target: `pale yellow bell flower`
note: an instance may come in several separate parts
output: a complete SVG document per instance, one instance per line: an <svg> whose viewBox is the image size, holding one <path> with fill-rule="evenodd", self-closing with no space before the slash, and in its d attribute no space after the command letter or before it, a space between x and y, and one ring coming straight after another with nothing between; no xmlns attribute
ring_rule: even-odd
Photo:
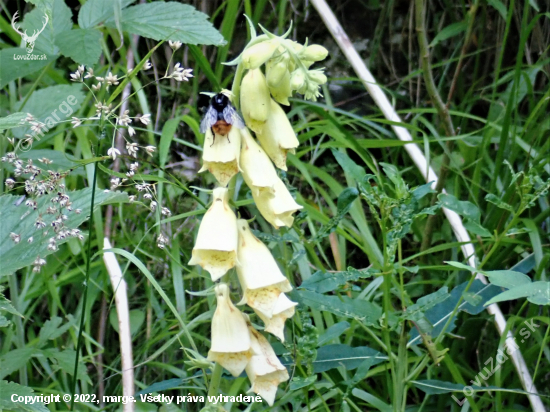
<svg viewBox="0 0 550 412"><path fill-rule="evenodd" d="M243 219L238 219L237 224L239 235L239 240L237 264L237 272L241 286L243 290L243 297L239 304L247 304L252 308L261 312L266 318L271 318L279 297L282 292L288 292L293 289L288 280L282 273L280 269L268 248L258 239L254 235L251 231L247 221Z"/></svg>
<svg viewBox="0 0 550 412"><path fill-rule="evenodd" d="M303 208L301 205L297 204L285 185L278 176L275 183L273 186L272 191L261 191L257 194L253 189L252 193L255 203L262 216L277 229L282 226L292 227L293 222L294 220L293 213Z"/></svg>
<svg viewBox="0 0 550 412"><path fill-rule="evenodd" d="M219 187L213 190L213 202L211 206L205 214L201 222L189 265L199 265L209 272L213 282L221 277L230 269L235 266L236 262L238 240L237 225L237 220L235 214L228 204L228 200L229 196L227 188Z"/></svg>
<svg viewBox="0 0 550 412"><path fill-rule="evenodd" d="M256 44L244 50L241 56L243 65L247 69L256 69L269 60L273 55L276 51L279 45L279 39L271 39Z"/></svg>
<svg viewBox="0 0 550 412"><path fill-rule="evenodd" d="M228 134L225 136L216 135L215 138L210 129L206 131L202 158L203 160L203 165L199 172L202 172L207 170L211 172L221 186L227 186L231 178L239 172L239 163L241 140L241 135L238 128L232 127Z"/></svg>
<svg viewBox="0 0 550 412"><path fill-rule="evenodd" d="M249 324L248 326L249 330L253 355L250 360L245 369L251 383L251 389L247 392L253 392L259 395L272 407L275 399L278 386L280 383L289 380L289 375L287 370L280 362L270 344L264 336L257 331Z"/></svg>
<svg viewBox="0 0 550 412"><path fill-rule="evenodd" d="M288 98L292 96L292 92L290 80L291 78L288 68L288 62L283 60L276 63L267 62L266 66L266 77L269 90L274 100L281 104L290 105Z"/></svg>
<svg viewBox="0 0 550 412"><path fill-rule="evenodd" d="M271 99L270 94L265 76L260 69L254 69L247 72L242 81L240 93L241 111L246 124L249 128L258 133L267 120L270 108L270 103Z"/></svg>
<svg viewBox="0 0 550 412"><path fill-rule="evenodd" d="M275 101L271 100L271 106L267 120L257 135L259 141L265 151L277 167L283 170L287 171L286 162L287 152L295 153L295 149L300 144L284 111Z"/></svg>
<svg viewBox="0 0 550 412"><path fill-rule="evenodd" d="M265 152L252 136L247 128L241 130L242 141L241 145L240 164L241 171L244 179L249 188L258 195L263 191L267 191L271 194L275 184L279 178L275 169L271 161Z"/></svg>
<svg viewBox="0 0 550 412"><path fill-rule="evenodd" d="M261 318L265 326L264 330L274 335L284 342L284 327L286 319L291 318L294 314L297 303L290 300L284 293L280 293L274 306L271 317L266 316L260 310L254 309L255 313Z"/></svg>
<svg viewBox="0 0 550 412"><path fill-rule="evenodd" d="M251 342L249 330L244 316L235 306L230 300L228 284L220 283L215 288L217 303L217 307L212 319L212 337L211 348L208 354L208 360L217 362L231 373L235 377L239 376L245 368L249 361L252 355Z"/></svg>

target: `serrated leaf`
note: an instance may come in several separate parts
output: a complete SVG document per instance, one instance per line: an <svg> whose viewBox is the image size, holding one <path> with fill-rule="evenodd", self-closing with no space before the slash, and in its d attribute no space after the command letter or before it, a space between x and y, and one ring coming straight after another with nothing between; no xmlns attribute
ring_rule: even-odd
<svg viewBox="0 0 550 412"><path fill-rule="evenodd" d="M59 317L54 317L44 323L43 327L40 329L38 347L42 347L48 340L52 340L60 336L67 331L70 327L74 325L75 319L73 318L68 322L64 325L60 327L63 320Z"/></svg>
<svg viewBox="0 0 550 412"><path fill-rule="evenodd" d="M62 33L58 36L55 43L59 48L60 52L65 56L80 64L91 66L95 65L98 61L102 52L101 43L102 33L95 29L74 29Z"/></svg>
<svg viewBox="0 0 550 412"><path fill-rule="evenodd" d="M28 54L24 48L8 48L6 49L0 50L0 88L2 88L15 79L22 78L43 69L48 63L52 63L56 60L57 56L51 55L46 55L45 59L35 60L23 60Z"/></svg>
<svg viewBox="0 0 550 412"><path fill-rule="evenodd" d="M121 24L124 31L132 34L136 34L159 41L164 40L181 41L182 43L195 45L201 44L221 46L226 43L221 35L208 20L208 16L189 5L173 2L154 1L156 2L132 6L122 10ZM112 17L105 22L105 26L116 28L115 21Z"/></svg>
<svg viewBox="0 0 550 412"><path fill-rule="evenodd" d="M501 293L485 303L485 305L505 301L514 300L522 298L527 298L528 301L534 304L541 305L550 305L550 282L544 281L538 281L532 283L524 284L514 287L506 291Z"/></svg>
<svg viewBox="0 0 550 412"><path fill-rule="evenodd" d="M61 370L69 375L73 376L76 356L76 352L72 349L67 349L63 351L53 351L48 353L48 357L56 362L54 369ZM80 357L79 361L77 377L79 380L84 381L90 384L92 383L86 371L86 367L84 363ZM47 353L46 351L43 352Z"/></svg>
<svg viewBox="0 0 550 412"><path fill-rule="evenodd" d="M16 127L21 126L21 122L27 115L26 113L22 112L18 112L9 115L6 117L0 118L0 131L13 128Z"/></svg>
<svg viewBox="0 0 550 412"><path fill-rule="evenodd" d="M33 347L23 347L25 348L15 349L10 351L0 357L0 379L10 375L13 372L25 366L28 361L37 351L37 349Z"/></svg>
<svg viewBox="0 0 550 412"><path fill-rule="evenodd" d="M333 272L327 272L317 271L310 277L303 281L299 288L307 289L319 293L323 293L336 290L340 286L344 285L349 282L372 277L376 270L373 269L357 270L350 267L347 271Z"/></svg>
<svg viewBox="0 0 550 412"><path fill-rule="evenodd" d="M38 206L37 210L32 210L28 215L24 216L30 209L23 204L17 206L14 204L20 197L9 195L0 195L0 219L3 223L0 228L0 256L2 256L2 265L0 265L0 277L12 273L16 270L29 265L39 256L44 258L54 252L47 250L48 240L52 236L51 223L54 219L54 215L42 214L47 206L51 204L50 200L54 194L41 197L37 200ZM67 227L76 228L89 218L90 210L91 187L68 193L73 204L73 210L81 209L81 213L77 214L73 212L68 214L68 219L65 223ZM128 194L119 192L107 192L97 189L95 197L96 207L111 203L127 202ZM50 234L43 235L44 229L36 229L34 223L41 213L43 220L50 229ZM21 242L16 244L8 237L11 232L21 235ZM32 236L35 240L28 244L27 239ZM59 240L58 245L62 244L69 239Z"/></svg>
<svg viewBox="0 0 550 412"><path fill-rule="evenodd" d="M4 411L21 412L25 411L32 412L50 412L43 403L39 402L33 403L15 402L11 401L12 395L24 396L22 397L28 396L32 397L40 394L34 392L32 389L26 386L20 385L14 382L9 382L5 380L0 380L0 411L6 410Z"/></svg>
<svg viewBox="0 0 550 412"><path fill-rule="evenodd" d="M361 321L366 325L377 325L382 312L381 308L375 304L369 301L357 299L352 299L346 296L336 297L338 296L328 296L305 290L296 290L288 294L292 299L302 304L306 307L313 309L330 312L336 315L356 319Z"/></svg>
<svg viewBox="0 0 550 412"><path fill-rule="evenodd" d="M433 47L442 41L455 36L462 33L466 31L468 24L466 20L460 22L454 23L447 26L440 31L438 33L431 42L429 46Z"/></svg>
<svg viewBox="0 0 550 412"><path fill-rule="evenodd" d="M51 10L51 15L47 24L42 32L38 36L35 42L33 54L40 54L44 53L48 55L58 55L59 50L55 43L56 38L63 32L71 29L72 25L72 13L70 9L63 0L54 0ZM45 18L45 12L38 8L35 9L25 14L22 26L23 30L27 30L28 33L33 33L34 30L39 30L43 27Z"/></svg>
<svg viewBox="0 0 550 412"><path fill-rule="evenodd" d="M87 0L79 11L78 20L79 27L83 29L92 28L102 23L113 16L115 7L125 8L136 0Z"/></svg>
<svg viewBox="0 0 550 412"><path fill-rule="evenodd" d="M352 370L360 366L364 361L368 360L372 361L371 366L386 361L387 357L376 350L366 346L356 347L350 347L349 345L341 344L337 344L335 345L327 345L322 347L317 350L317 359L313 362L314 368L314 372L318 373L342 366L348 370Z"/></svg>
<svg viewBox="0 0 550 412"><path fill-rule="evenodd" d="M23 315L21 314L14 308L9 300L5 298L4 294L1 292L3 292L5 288L4 287L0 285L0 312L4 311L12 314L18 316L23 317Z"/></svg>

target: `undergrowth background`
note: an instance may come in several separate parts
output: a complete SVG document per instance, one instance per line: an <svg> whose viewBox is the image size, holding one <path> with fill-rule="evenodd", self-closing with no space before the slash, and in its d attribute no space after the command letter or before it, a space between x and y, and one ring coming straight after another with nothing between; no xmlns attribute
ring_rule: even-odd
<svg viewBox="0 0 550 412"><path fill-rule="evenodd" d="M123 154L114 161L102 158L97 177L97 197L92 228L84 215L72 225L93 234L90 256L76 237L59 246L39 272L33 271L34 257L24 236L17 245L10 237L11 224L24 214L23 187L9 190L4 181L13 177L13 166L5 161L0 169L0 286L17 313L1 312L9 323L0 329L0 379L31 387L37 393L72 393L74 360L81 317L85 316L77 391L102 395L121 395L120 356L113 293L100 253L106 235L114 247L131 252L141 267L118 255L129 289L136 389L168 394L206 394L205 381L185 364L190 344L164 298L156 292L160 286L187 326L202 355L208 352L214 296L185 293L204 291L213 285L207 274L187 265L203 207L190 192L207 205L210 195L189 187L212 188L214 180L209 174L198 174L203 137L198 130L202 107L209 101L198 92L230 88L235 69L221 64L238 56L250 35L243 14L280 36L292 24L291 39L324 45L330 52L324 63L329 80L318 103L292 99L288 115L302 145L289 159L285 182L303 208L292 229L274 230L258 213L240 176L234 184L234 202L243 217L257 216L252 228L268 246L295 288L310 279L310 286L292 296L301 303L294 318L287 322L287 344L270 340L297 379L281 386L274 410L460 410L444 382L469 385L503 343L483 303L505 289L466 297L472 308L460 312L451 329L435 343L438 351L449 350L439 363L427 360L428 349L420 341L398 354L415 323L400 311L428 294L450 292L471 278L471 272L447 265L445 261L465 262L449 222L437 207L441 202L466 218L479 261L487 271L513 268L536 281L547 281L550 258L550 204L544 191L525 209L530 194L524 191L528 175L537 191L549 177L550 119L548 115L550 22L547 1L427 1L425 23L435 85L454 125L450 131L425 86L412 1L343 1L330 4L339 20L440 178L449 196L436 198L431 192L418 197L420 207L435 205L435 217L395 217L407 231L397 242L395 263L388 255L386 240L391 227L380 228L375 217L394 199L406 199L410 189L426 183L331 37L311 3L299 1L192 1L193 6L207 14L228 44L220 47L183 45L172 60L169 44L164 42L149 58L153 67L133 78L129 113L151 113L152 123L137 128L136 143L158 147L152 159L142 150L137 154L141 174L151 176L158 202L172 212L169 219L140 202L129 203L127 195L139 195L131 182L108 194L113 171L125 173L130 162L121 140L116 143ZM15 10L26 16L35 6L25 2L3 2L0 23L0 118L20 111L46 116L72 93L79 101L74 117L92 117L95 113L94 101L80 83L72 83L68 74L78 67L66 45L36 41L35 53L48 53L48 61L40 66L8 59L21 41L9 24ZM97 130L61 122L19 157L23 159L51 159L50 169L61 171L74 169L63 178L68 192L91 187L95 157L107 155L108 143L96 154ZM514 335L529 319L539 325L519 347L546 408L550 407L549 297L536 303L520 298L499 303ZM100 56L93 66L95 73L122 75L142 60L158 42L122 25L101 24ZM531 410L526 396L518 392L483 391L468 399L471 410ZM510 360L481 385L522 390L522 384ZM433 322L449 315L461 294L456 292L445 305L434 297L418 309ZM140 90L177 62L194 70L190 82L162 81ZM387 351L408 365L403 380L403 404L395 405L396 383ZM80 2L53 0L54 16L68 10L67 18L82 27ZM246 378L224 377L221 393L234 395L248 390ZM3 124L0 151L3 157L13 150L7 137L25 138L14 127ZM116 410L120 404L78 405L82 410ZM175 405L137 404L138 410L176 410ZM358 187L363 199L340 197L346 187ZM73 203L90 204L89 188L72 197ZM440 381L440 392L413 383L422 380ZM377 177L363 182L351 161ZM377 351L386 358L367 365L360 359ZM83 307L85 270L90 257L87 305ZM379 203L369 208L368 193L381 193ZM318 271L338 279L327 288ZM384 292L382 272L395 278ZM160 233L169 240L165 248L156 247ZM341 300L311 300L312 296L339 296ZM186 404L181 410L200 410L201 405ZM391 306L383 306L382 295L387 292ZM389 344L380 330L389 326ZM354 362L344 361L346 354L358 355ZM242 410L245 406L227 404L226 409ZM66 404L55 404L50 410L65 410ZM48 240L35 237L33 244Z"/></svg>

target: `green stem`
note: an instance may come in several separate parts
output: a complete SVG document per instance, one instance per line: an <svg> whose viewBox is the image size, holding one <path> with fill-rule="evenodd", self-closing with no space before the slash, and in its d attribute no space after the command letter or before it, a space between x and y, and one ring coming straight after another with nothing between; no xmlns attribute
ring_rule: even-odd
<svg viewBox="0 0 550 412"><path fill-rule="evenodd" d="M213 397L218 395L221 381L222 371L223 373L223 368L220 364L216 362L213 370L212 374L208 391L208 397L212 396ZM211 402L207 401L208 405Z"/></svg>

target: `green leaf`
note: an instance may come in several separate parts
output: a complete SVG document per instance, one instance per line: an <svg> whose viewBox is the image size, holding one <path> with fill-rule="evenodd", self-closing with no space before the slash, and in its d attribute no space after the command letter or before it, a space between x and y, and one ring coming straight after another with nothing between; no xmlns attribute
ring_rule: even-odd
<svg viewBox="0 0 550 412"><path fill-rule="evenodd" d="M429 46L433 47L442 41L455 36L462 33L466 31L468 24L466 20L451 24L442 29L433 39Z"/></svg>
<svg viewBox="0 0 550 412"><path fill-rule="evenodd" d="M294 376L291 382L290 383L290 390L292 391L300 389L307 387L311 385L317 381L317 375L312 375L308 377L306 377Z"/></svg>
<svg viewBox="0 0 550 412"><path fill-rule="evenodd" d="M460 384L437 380L417 380L410 382L415 386L427 394L432 395L442 394L456 392L462 392L465 388L470 388L475 392L486 392L490 391L503 392L509 392L521 394L530 394L532 393L517 389L510 389L493 386L479 386L475 385L467 386Z"/></svg>
<svg viewBox="0 0 550 412"><path fill-rule="evenodd" d="M424 296L418 299L416 303L412 305L407 308L406 312L403 313L403 318L412 320L416 320L423 315L426 311L430 309L449 298L448 288L446 286L433 293Z"/></svg>
<svg viewBox="0 0 550 412"><path fill-rule="evenodd" d="M443 327L447 322L457 303L463 296L464 291L469 281L465 281L453 289L450 294L450 297L444 300L425 312L426 319L433 327L431 334L434 339L439 335ZM475 279L467 292L471 294L470 302L480 302L476 305L473 305L467 301L463 301L459 304L459 308L458 312L463 311L475 316L486 309L483 304L500 292L499 288L490 284L486 285L477 279ZM417 344L421 341L421 337L415 327L410 332L411 338L408 345ZM456 314L451 320L449 327L446 330L447 333L452 332L455 326Z"/></svg>
<svg viewBox="0 0 550 412"><path fill-rule="evenodd" d="M397 167L391 164L380 162L380 166L381 165L387 177L393 182L395 189L396 197L399 199L405 197L408 191L407 185L405 183Z"/></svg>
<svg viewBox="0 0 550 412"><path fill-rule="evenodd" d="M288 294L296 301L311 309L330 312L336 315L356 319L362 322L366 325L377 325L382 312L381 308L375 304L369 301L358 299L352 299L346 296L336 297L338 296L328 296L305 290L296 290Z"/></svg>
<svg viewBox="0 0 550 412"><path fill-rule="evenodd" d="M42 197L37 200L38 206L37 210L31 210L29 214L26 214L30 209L23 204L15 205L18 196L6 195L0 196L0 219L3 223L0 229L0 256L2 256L2 263L0 267L0 277L10 274L16 270L32 264L38 255L43 258L54 252L47 249L48 239L53 236L51 229L49 234L43 235L44 229L36 229L34 224L40 213L47 228L51 227L51 223L54 219L54 215L45 214L45 209L51 204L50 199L55 195L51 194ZM80 215L74 212L68 213L68 220L64 222L68 228L77 228L89 217L90 207L91 187L77 191L68 192L72 205L73 210L81 209ZM116 192L107 192L97 189L95 197L96 207L111 203L127 202L128 197L126 193ZM10 232L18 233L21 237L20 243L16 244L8 236ZM35 240L31 243L26 242L31 235ZM58 240L58 245L62 244L69 239Z"/></svg>
<svg viewBox="0 0 550 412"><path fill-rule="evenodd" d="M5 380L0 380L0 411L4 410L14 412L21 412L25 411L32 412L50 412L43 403L39 402L33 403L15 402L11 401L12 395L24 396L35 396L40 394L35 392L27 386L23 386L13 382L9 382Z"/></svg>
<svg viewBox="0 0 550 412"><path fill-rule="evenodd" d="M43 88L34 92L27 102L24 110L32 115L38 120L45 123L47 129L51 129L57 126L59 122L70 118L73 113L78 110L84 100L85 96L82 90L82 85L78 84L70 85L59 85ZM27 125L13 129L14 136L21 138L27 133L35 135L35 140L40 140L41 135L31 132L30 125Z"/></svg>
<svg viewBox="0 0 550 412"><path fill-rule="evenodd" d="M44 351L45 355L46 353L50 359L55 361L54 369L61 370L69 375L73 376L76 356L76 351L72 349L67 349L60 352L56 350L54 351ZM90 379L86 372L86 366L80 357L79 361L77 378L82 381L92 384Z"/></svg>
<svg viewBox="0 0 550 412"><path fill-rule="evenodd" d="M13 372L25 366L30 358L37 352L36 348L28 346L23 348L17 349L12 350L1 356L0 357L0 379L10 375Z"/></svg>
<svg viewBox="0 0 550 412"><path fill-rule="evenodd" d="M333 272L327 272L317 271L310 277L303 281L299 288L307 289L319 293L323 293L336 290L338 287L357 280L360 279L371 278L376 271L373 269L357 270L350 267L347 271Z"/></svg>
<svg viewBox="0 0 550 412"><path fill-rule="evenodd" d="M37 345L38 347L42 347L47 341L55 339L63 334L70 328L75 324L75 319L71 316L70 320L64 325L60 327L63 319L59 317L55 317L45 322L39 333L39 341Z"/></svg>
<svg viewBox="0 0 550 412"><path fill-rule="evenodd" d="M468 265L463 264L459 262L451 261L447 261L443 262L446 263L454 267L461 269L466 270L472 273L477 273L477 269Z"/></svg>
<svg viewBox="0 0 550 412"><path fill-rule="evenodd" d="M357 388L352 389L352 394L356 397L366 402L378 410L382 412L393 412L394 410L391 405L389 405L373 395L367 392Z"/></svg>
<svg viewBox="0 0 550 412"><path fill-rule="evenodd" d="M345 153L335 149L331 149L333 155L343 170L353 178L354 178L357 183L361 183L366 175L365 169L357 164Z"/></svg>
<svg viewBox="0 0 550 412"><path fill-rule="evenodd" d="M79 27L83 29L92 28L102 23L113 16L115 8L118 7L123 8L134 2L136 0L87 0L79 11L78 20Z"/></svg>
<svg viewBox="0 0 550 412"><path fill-rule="evenodd" d="M102 33L95 29L73 29L60 34L56 40L56 44L63 55L70 58L77 63L89 66L95 65L98 61L102 52L101 43Z"/></svg>
<svg viewBox="0 0 550 412"><path fill-rule="evenodd" d="M17 127L21 126L21 120L25 119L25 118L27 114L23 112L17 112L0 119L0 131Z"/></svg>
<svg viewBox="0 0 550 412"><path fill-rule="evenodd" d="M493 194L488 194L485 196L485 200L495 205L499 208L509 211L514 214L514 208L510 205L507 203L503 201L495 195Z"/></svg>
<svg viewBox="0 0 550 412"><path fill-rule="evenodd" d="M499 0L487 0L487 3L497 10L498 12L505 21L507 17L507 9L505 5Z"/></svg>
<svg viewBox="0 0 550 412"><path fill-rule="evenodd" d="M478 223L480 218L480 213L479 208L472 203L468 201L459 201L455 196L443 193L438 195L438 198L442 204L442 206L455 212L462 216L466 217Z"/></svg>
<svg viewBox="0 0 550 412"><path fill-rule="evenodd" d="M55 43L60 34L72 28L72 13L70 9L63 0L54 0L51 11L51 15L47 24L43 31L39 34L36 40L33 54L37 54L58 55L59 50ZM39 30L44 26L45 15L44 11L37 8L25 14L22 26L23 30L27 30L30 34L35 30Z"/></svg>
<svg viewBox="0 0 550 412"><path fill-rule="evenodd" d="M488 277L491 284L509 289L511 289L517 286L531 283L531 278L523 273L510 270L497 270L493 271L483 271L484 275Z"/></svg>
<svg viewBox="0 0 550 412"><path fill-rule="evenodd" d="M343 333L350 328L350 324L346 321L342 321L335 324L331 326L318 338L318 342L319 346L321 346L330 341L339 337Z"/></svg>
<svg viewBox="0 0 550 412"><path fill-rule="evenodd" d="M21 314L14 308L9 300L5 298L4 294L2 293L4 289L4 287L0 285L0 312L2 311L10 313L17 316L23 317L23 315Z"/></svg>
<svg viewBox="0 0 550 412"><path fill-rule="evenodd" d="M355 199L357 199L359 192L356 188L352 187L348 187L341 192L338 198L337 205L337 214L333 217L324 225L320 228L318 232L311 240L313 242L319 241L321 239L329 235L336 230L339 223L345 216L349 211Z"/></svg>
<svg viewBox="0 0 550 412"><path fill-rule="evenodd" d="M132 337L138 332L142 325L145 319L145 313L141 310L137 309L129 310L130 322L130 332ZM119 333L119 326L117 314L116 309L112 309L109 314L109 320L112 327Z"/></svg>
<svg viewBox="0 0 550 412"><path fill-rule="evenodd" d="M349 345L339 344L334 345L327 345L318 349L316 359L313 363L314 367L314 372L318 373L342 366L348 370L352 370L358 367L366 360L372 361L371 366L383 362L387 360L387 357L374 349L366 346L358 347L350 347Z"/></svg>
<svg viewBox="0 0 550 412"><path fill-rule="evenodd" d="M7 48L0 51L0 88L2 88L15 79L22 78L44 68L49 62L53 63L57 57L53 55L45 55L46 59L34 60L21 60L29 55L24 48Z"/></svg>
<svg viewBox="0 0 550 412"><path fill-rule="evenodd" d="M122 30L132 34L136 34L159 41L166 40L179 41L183 43L192 45L203 44L221 46L226 43L221 35L208 20L208 16L189 5L173 2L154 1L156 2L132 6L122 10ZM114 18L111 18L105 22L106 26L116 28Z"/></svg>
<svg viewBox="0 0 550 412"><path fill-rule="evenodd" d="M474 220L465 219L464 226L468 231L472 233L481 237L490 237L492 236L490 232L485 228L478 223L473 221Z"/></svg>
<svg viewBox="0 0 550 412"><path fill-rule="evenodd" d="M484 304L487 305L499 302L519 299L522 298L527 298L528 301L534 304L541 305L550 305L550 282L544 281L539 281L531 283L524 284L514 287L494 297Z"/></svg>

